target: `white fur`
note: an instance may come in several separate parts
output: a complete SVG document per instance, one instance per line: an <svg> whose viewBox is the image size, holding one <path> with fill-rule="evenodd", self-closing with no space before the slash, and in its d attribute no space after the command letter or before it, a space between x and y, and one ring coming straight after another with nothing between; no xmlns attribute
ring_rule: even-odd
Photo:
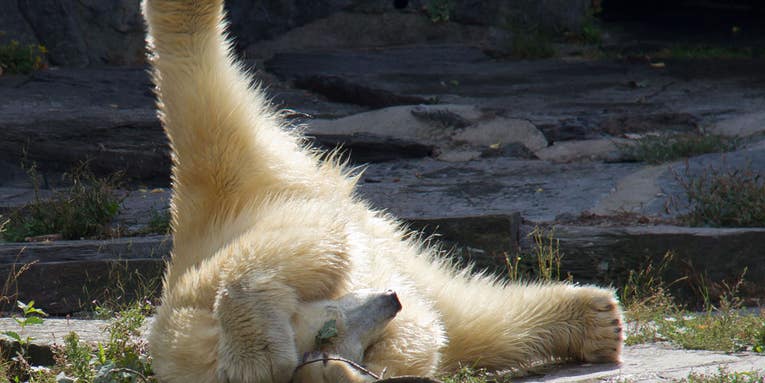
<svg viewBox="0 0 765 383"><path fill-rule="evenodd" d="M335 161L321 161L317 155L304 147L300 137L283 129L283 122L234 59L225 35L221 0L145 0L143 5L160 116L172 146L173 170L172 226L175 245L165 278L162 302L149 338L157 377L168 382L289 382L302 354L310 350L316 325L296 325L296 320L309 321L313 318L297 318L311 302L336 299L356 289L395 289L404 308L364 352L361 362L377 373L387 368L387 375L432 375L455 369L461 363L496 369L524 366L534 362L563 358L597 362L617 362L621 350L620 311L611 290L562 284L503 285L491 279L457 271L437 259L434 251L409 237L394 219L370 208L353 195L356 179ZM323 380L365 381L343 368L328 362Z"/></svg>

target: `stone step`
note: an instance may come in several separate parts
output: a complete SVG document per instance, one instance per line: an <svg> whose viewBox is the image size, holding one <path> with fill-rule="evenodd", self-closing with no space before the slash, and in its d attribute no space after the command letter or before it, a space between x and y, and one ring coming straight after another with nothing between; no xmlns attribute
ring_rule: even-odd
<svg viewBox="0 0 765 383"><path fill-rule="evenodd" d="M765 242L760 240L765 234L765 228L718 229L656 226L589 227L585 226L557 225L552 233L559 241L562 255L562 274L571 273L577 281L621 285L631 270L638 270L651 260L657 264L668 250L676 254L675 263L666 277L670 281L683 277L696 278L704 276L711 281L734 281L746 269L746 281L741 292L745 296L762 296L765 292L762 286L751 282L765 279ZM100 300L116 292L124 300L138 299L158 292L160 279L170 248L170 240L164 236L155 236L96 241L58 241L47 243L0 243L0 280L6 281L26 265L26 270L17 277L11 287L18 298L23 301L34 299L38 306L54 314L67 314L92 307L92 300ZM534 227L522 224L520 214L506 216L458 217L408 220L411 227L435 238L461 262L475 264L478 269L487 269L500 273L504 273L506 256L520 249L525 252L533 246L528 234ZM689 286L677 285L683 294L693 294ZM11 312L14 307L6 305L3 309Z"/></svg>

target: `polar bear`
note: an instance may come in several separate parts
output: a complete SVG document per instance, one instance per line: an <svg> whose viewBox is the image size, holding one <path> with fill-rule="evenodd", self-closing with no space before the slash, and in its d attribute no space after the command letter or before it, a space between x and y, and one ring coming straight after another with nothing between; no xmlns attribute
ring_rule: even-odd
<svg viewBox="0 0 765 383"><path fill-rule="evenodd" d="M457 270L392 217L371 208L353 192L359 177L336 160L308 148L297 133L284 129L284 122L233 56L230 40L226 39L222 0L144 0L142 8L148 27L147 40L160 117L173 151L171 219L174 246L164 279L162 300L148 337L155 371L162 382L210 382L371 381L369 375L337 363L346 358L376 374L432 376L454 370L462 364L491 369L520 368L538 362L569 359L590 362L619 362L622 345L621 312L612 290L567 284L505 284L487 276ZM394 290L402 309L375 329L323 350L334 358L317 356L316 331L348 294L369 289L377 291ZM352 328L338 326L338 331L353 332ZM322 363L304 363L320 358Z"/></svg>

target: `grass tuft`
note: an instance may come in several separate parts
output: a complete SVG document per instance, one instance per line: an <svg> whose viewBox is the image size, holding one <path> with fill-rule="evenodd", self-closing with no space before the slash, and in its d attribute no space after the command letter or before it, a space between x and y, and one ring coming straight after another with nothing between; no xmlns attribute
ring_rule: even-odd
<svg viewBox="0 0 765 383"><path fill-rule="evenodd" d="M170 212L167 210L154 210L151 216L146 229L150 232L153 233L165 234L169 233L170 227Z"/></svg>
<svg viewBox="0 0 765 383"><path fill-rule="evenodd" d="M153 308L148 302L135 304L116 314L106 330L109 336L107 342L93 346L83 343L74 331L63 338L63 344L53 347L55 365L49 367L31 366L22 354L9 363L0 365L0 371L6 375L0 375L0 381L21 382L21 381L38 382L127 383L139 383L156 382L151 367L151 363L146 342L139 338L139 330Z"/></svg>
<svg viewBox="0 0 765 383"><path fill-rule="evenodd" d="M15 40L11 40L9 43L0 45L0 74L4 73L15 74L27 74L45 68L46 64L46 57L47 51L45 47L41 45L30 44L26 45L22 44Z"/></svg>
<svg viewBox="0 0 765 383"><path fill-rule="evenodd" d="M718 372L713 374L709 374L691 373L687 378L679 380L679 383L762 383L765 379L765 375L761 372L754 371L738 372L730 372L724 367L719 367Z"/></svg>
<svg viewBox="0 0 765 383"><path fill-rule="evenodd" d="M672 253L668 253L657 266L650 262L640 271L631 272L628 281L621 289L621 298L628 324L627 336L625 343L629 345L659 341L667 341L686 349L699 349L729 352L746 351L765 352L765 315L761 312L747 311L738 295L739 289L743 282L743 275L733 284L722 283L726 288L719 296L717 305L712 304L710 297L705 298L706 306L703 312L690 312L676 302L668 292L669 284L663 280L662 274L669 267L673 258ZM709 291L703 286L699 286L700 291Z"/></svg>
<svg viewBox="0 0 765 383"><path fill-rule="evenodd" d="M683 134L671 134L649 135L637 140L633 145L623 147L626 156L637 161L641 161L653 164L658 164L708 153L728 152L735 149L738 143L733 139L717 135L701 135L693 133L685 133Z"/></svg>
<svg viewBox="0 0 765 383"><path fill-rule="evenodd" d="M120 175L115 175L105 178L99 178L89 171L86 164L82 164L64 176L71 185L67 190L58 192L49 199L42 199L39 192L41 179L34 166L28 169L28 173L34 185L35 197L32 202L10 214L2 238L7 241L18 242L37 236L59 234L64 239L78 239L103 235L109 231L109 225L118 212L121 200L115 193Z"/></svg>
<svg viewBox="0 0 765 383"><path fill-rule="evenodd" d="M456 6L456 0L428 0L424 8L425 12L430 20L434 23L443 23L447 22L451 20Z"/></svg>
<svg viewBox="0 0 765 383"><path fill-rule="evenodd" d="M756 227L765 226L765 183L760 174L748 166L743 169L723 170L712 167L707 168L701 175L691 176L687 167L684 175L674 174L676 178L685 192L690 209L689 213L682 218L688 224L692 226L731 227Z"/></svg>
<svg viewBox="0 0 765 383"><path fill-rule="evenodd" d="M508 279L511 281L520 281L533 280L549 282L550 281L562 281L560 280L572 281L572 277L569 273L565 278L561 278L561 267L563 256L560 250L560 245L559 241L554 234L554 230L546 230L536 226L528 236L533 240L533 246L530 252L526 254L514 255L505 254L505 261Z"/></svg>

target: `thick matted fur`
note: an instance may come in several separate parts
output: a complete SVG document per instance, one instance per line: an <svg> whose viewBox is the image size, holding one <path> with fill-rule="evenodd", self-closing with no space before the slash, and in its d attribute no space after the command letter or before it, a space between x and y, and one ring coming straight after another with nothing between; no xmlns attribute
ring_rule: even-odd
<svg viewBox="0 0 765 383"><path fill-rule="evenodd" d="M520 367L543 360L572 359L593 362L618 362L622 344L620 309L612 290L566 284L505 285L490 278L455 270L437 257L435 252L407 234L395 219L372 209L354 195L356 178L335 161L325 161L303 145L299 136L283 128L284 123L234 58L225 31L222 0L145 0L143 6L160 116L172 147L173 171L172 226L175 247L165 276L163 296L149 339L156 373L162 382L288 382L304 353L314 351L315 324L313 303L332 300L361 289L395 290L404 309L365 346L358 362L375 372L386 370L386 375L432 375L453 370L462 363L493 369ZM310 379L361 381L368 379L333 363L314 363L328 373L312 372Z"/></svg>

